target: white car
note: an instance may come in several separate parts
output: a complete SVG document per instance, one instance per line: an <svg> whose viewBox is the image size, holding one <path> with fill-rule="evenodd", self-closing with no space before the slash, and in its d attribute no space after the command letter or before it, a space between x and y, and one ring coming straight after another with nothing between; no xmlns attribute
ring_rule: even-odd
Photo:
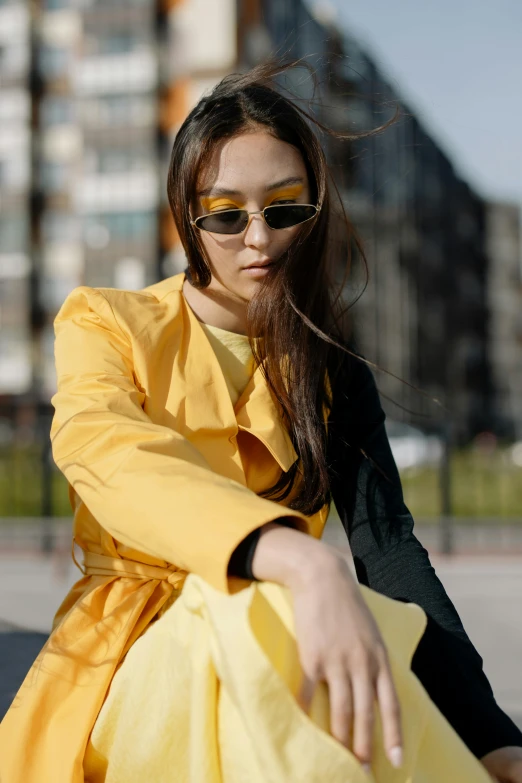
<svg viewBox="0 0 522 783"><path fill-rule="evenodd" d="M443 442L439 436L426 434L416 427L394 420L386 419L385 425L394 459L399 470L408 468L439 464L443 453Z"/></svg>

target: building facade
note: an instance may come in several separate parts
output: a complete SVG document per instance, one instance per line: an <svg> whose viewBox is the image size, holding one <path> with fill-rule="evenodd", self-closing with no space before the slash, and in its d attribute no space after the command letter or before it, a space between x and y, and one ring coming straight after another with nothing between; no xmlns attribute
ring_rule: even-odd
<svg viewBox="0 0 522 783"><path fill-rule="evenodd" d="M21 395L33 400L48 400L55 388L53 319L67 294L78 284L138 289L174 272L183 266L166 192L166 177L173 138L182 120L203 91L235 67L236 58L236 0L129 0L42 0L37 4L22 0L0 1L0 324L0 396Z"/></svg>
<svg viewBox="0 0 522 783"><path fill-rule="evenodd" d="M377 378L389 414L434 431L450 423L453 440L463 444L480 431L497 428L499 398L495 390L495 373L491 358L491 327L499 321L488 281L504 279L503 260L489 234L495 228L487 205L459 174L450 159L354 38L338 27L327 3L298 0L244 0L241 57L245 67L254 64L257 50L249 45L248 25L255 31L256 40L269 39L271 51L305 59L315 66L320 87L319 100L310 106L317 117L336 131L347 135L383 126L398 108L400 117L383 132L353 141L326 137L327 156L347 212L363 240L368 261L369 280L363 263L354 264L346 299L352 301L364 290L353 311L359 347L370 360L421 390L424 395L383 372ZM511 220L518 226L519 216L514 211ZM446 407L446 411L431 400L433 396ZM512 265L517 253L511 245Z"/></svg>
<svg viewBox="0 0 522 783"><path fill-rule="evenodd" d="M32 298L31 200L32 196L32 146L30 73L31 55L31 21L28 6L24 3L0 3L0 312L0 394L10 395L24 393L32 384L31 302Z"/></svg>
<svg viewBox="0 0 522 783"><path fill-rule="evenodd" d="M488 303L490 315L489 338L489 360L491 364L496 400L495 410L496 414L495 431L507 439L522 441L522 277L520 211L517 204L490 202L486 204L486 216L488 255L491 260L488 278Z"/></svg>
<svg viewBox="0 0 522 783"><path fill-rule="evenodd" d="M2 0L0 6L0 395L47 401L55 390L53 318L68 292L78 284L138 288L184 269L185 260L168 206L166 184L171 148L177 129L199 97L228 72L249 67L273 53L306 59L314 65L321 90L312 110L328 126L345 135L383 125L399 105L402 116L384 132L355 141L323 137L328 159L347 213L364 241L370 270L367 285L364 265L356 259L345 295L350 302L364 290L353 310L359 347L370 360L409 383L401 383L383 371L377 378L382 393L400 405L389 412L429 429L437 426L438 407L427 398L435 396L450 408L456 440L465 441L484 428L521 435L522 425L519 335L516 324L521 292L513 284L517 262L518 211L485 203L458 174L447 157L354 38L338 28L326 5L298 0L68 0ZM310 100L312 84L295 73L288 84L299 99ZM503 236L508 223L511 245ZM424 397L407 384L422 388Z"/></svg>

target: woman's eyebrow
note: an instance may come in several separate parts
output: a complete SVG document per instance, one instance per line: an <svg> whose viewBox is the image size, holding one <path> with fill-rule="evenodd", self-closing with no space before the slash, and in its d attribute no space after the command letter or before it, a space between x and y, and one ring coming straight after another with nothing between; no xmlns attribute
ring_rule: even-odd
<svg viewBox="0 0 522 783"><path fill-rule="evenodd" d="M197 196L204 196L217 195L224 196L245 196L241 191L220 187L210 187L198 191ZM266 186L264 191L269 191L290 185L299 184L304 184L304 180L302 177L295 176L291 177L288 177Z"/></svg>

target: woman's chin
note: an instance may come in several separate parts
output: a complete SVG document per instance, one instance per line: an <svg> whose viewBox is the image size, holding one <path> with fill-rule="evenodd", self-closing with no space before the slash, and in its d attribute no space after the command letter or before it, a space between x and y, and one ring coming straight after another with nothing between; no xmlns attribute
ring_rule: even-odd
<svg viewBox="0 0 522 783"><path fill-rule="evenodd" d="M264 277L251 277L249 278L239 280L234 286L233 290L230 288L229 290L244 301L249 302L259 291L263 287Z"/></svg>

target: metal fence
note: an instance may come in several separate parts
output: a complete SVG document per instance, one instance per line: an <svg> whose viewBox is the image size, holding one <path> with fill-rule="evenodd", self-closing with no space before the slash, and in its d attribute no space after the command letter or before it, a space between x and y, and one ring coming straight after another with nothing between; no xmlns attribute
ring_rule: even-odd
<svg viewBox="0 0 522 783"><path fill-rule="evenodd" d="M446 430L428 435L406 425L389 427L390 442L402 477L406 502L415 519L417 536L432 551L448 554L456 551L522 552L522 468L514 462L516 446L500 448L487 437L483 437L464 454L453 450ZM67 482L54 463L49 435L53 413L52 405L28 399L19 399L0 405L0 551L70 552L71 518ZM347 541L334 508L327 527L329 537L340 545ZM481 503L484 496L490 504Z"/></svg>
<svg viewBox="0 0 522 783"><path fill-rule="evenodd" d="M18 399L0 405L0 517L27 516L36 516L49 517L66 512L64 480L53 461L49 434L53 412L52 406L48 403L31 400Z"/></svg>

